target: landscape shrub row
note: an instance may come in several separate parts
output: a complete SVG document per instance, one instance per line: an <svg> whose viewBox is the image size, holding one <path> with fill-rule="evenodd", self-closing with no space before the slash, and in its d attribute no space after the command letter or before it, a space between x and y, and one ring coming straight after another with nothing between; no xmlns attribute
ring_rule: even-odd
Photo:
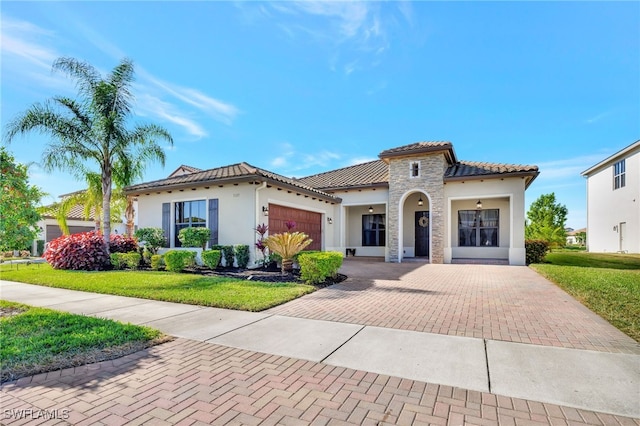
<svg viewBox="0 0 640 426"><path fill-rule="evenodd" d="M249 245L215 245L210 249L216 250L221 252L221 259L224 259L224 267L232 267L235 265L240 268L246 268L248 265L250 256Z"/></svg>
<svg viewBox="0 0 640 426"><path fill-rule="evenodd" d="M134 269L138 269L141 263L142 257L140 253L134 251L127 253L111 253L110 258L111 264L114 269L120 270L125 268Z"/></svg>
<svg viewBox="0 0 640 426"><path fill-rule="evenodd" d="M70 235L64 235L50 242L43 256L48 263L55 269L86 270L101 270L106 269L109 264L109 255L101 233L94 231L82 233Z"/></svg>

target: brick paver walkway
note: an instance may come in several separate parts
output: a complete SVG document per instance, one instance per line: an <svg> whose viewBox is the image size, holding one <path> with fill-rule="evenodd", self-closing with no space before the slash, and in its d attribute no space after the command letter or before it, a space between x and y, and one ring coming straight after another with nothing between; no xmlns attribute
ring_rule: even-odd
<svg viewBox="0 0 640 426"><path fill-rule="evenodd" d="M230 425L292 425L361 424L365 425L412 424L460 425L464 424L493 425L558 424L627 425L640 426L640 420L627 418L455 388L396 378L283 357L269 355L182 339L177 340L115 360L25 378L2 387L0 397L2 424L34 424L119 425L123 424L184 425L207 424ZM59 419L46 420L48 415Z"/></svg>
<svg viewBox="0 0 640 426"><path fill-rule="evenodd" d="M274 314L376 326L399 329L552 346L620 353L640 353L640 345L578 302L562 290L527 267L484 265L434 265L418 263L397 264L347 260L341 270L350 277L347 281L318 291L267 311Z"/></svg>

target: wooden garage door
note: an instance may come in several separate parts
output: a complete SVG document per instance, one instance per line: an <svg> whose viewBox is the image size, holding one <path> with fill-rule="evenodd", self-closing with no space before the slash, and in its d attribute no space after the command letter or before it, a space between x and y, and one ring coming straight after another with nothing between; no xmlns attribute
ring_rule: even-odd
<svg viewBox="0 0 640 426"><path fill-rule="evenodd" d="M58 225L46 225L46 242L49 242L61 236L62 233ZM74 234L79 233L94 231L96 227L90 226L92 227L78 226L69 226L70 234Z"/></svg>
<svg viewBox="0 0 640 426"><path fill-rule="evenodd" d="M305 250L321 250L322 244L321 214L319 213L272 204L269 204L269 234L281 233L287 231L285 224L288 221L293 221L297 224L293 231L303 232L308 235L314 241Z"/></svg>

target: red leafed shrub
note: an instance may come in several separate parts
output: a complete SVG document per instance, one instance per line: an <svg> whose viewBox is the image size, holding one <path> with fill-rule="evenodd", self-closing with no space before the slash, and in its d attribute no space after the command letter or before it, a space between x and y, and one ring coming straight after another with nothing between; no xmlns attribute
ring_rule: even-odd
<svg viewBox="0 0 640 426"><path fill-rule="evenodd" d="M101 233L94 231L89 232L62 236L50 242L43 256L52 267L56 269L87 270L101 270L106 268L110 263L108 252Z"/></svg>
<svg viewBox="0 0 640 426"><path fill-rule="evenodd" d="M136 237L131 237L115 234L110 235L110 253L127 253L138 250L138 243Z"/></svg>

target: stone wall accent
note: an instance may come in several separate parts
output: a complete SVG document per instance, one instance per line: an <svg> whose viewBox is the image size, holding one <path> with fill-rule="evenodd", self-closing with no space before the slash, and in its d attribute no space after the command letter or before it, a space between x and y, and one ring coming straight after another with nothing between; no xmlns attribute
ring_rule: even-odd
<svg viewBox="0 0 640 426"><path fill-rule="evenodd" d="M400 262L399 243L399 237L402 232L399 219L404 205L400 207L400 201L403 195L409 192L424 191L430 196L430 206L429 204L431 229L430 235L431 241L430 259L432 263L444 263L444 232L445 228L444 217L444 172L448 166L443 153L435 153L433 154L421 154L414 156L398 158L389 158L389 203L388 234L389 262ZM416 161L420 161L420 177L410 178L410 164ZM413 223L407 224L403 226L413 226Z"/></svg>

